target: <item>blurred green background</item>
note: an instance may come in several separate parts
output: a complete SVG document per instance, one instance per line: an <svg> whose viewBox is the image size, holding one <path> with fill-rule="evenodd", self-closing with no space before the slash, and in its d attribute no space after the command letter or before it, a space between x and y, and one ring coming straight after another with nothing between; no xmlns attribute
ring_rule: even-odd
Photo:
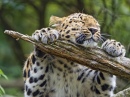
<svg viewBox="0 0 130 97"><path fill-rule="evenodd" d="M4 73L8 76L9 80L0 79L0 84L4 87L7 94L16 96L17 97L23 97L22 68L26 58L33 49L33 45L23 41L17 41L11 37L7 35L3 34L4 30L12 30L17 31L21 33L31 35L36 29L40 29L43 27L47 27L49 23L49 17L53 15L60 16L58 17L66 16L73 13L77 12L81 12L92 15L98 20L101 26L101 32L112 36L108 38L113 38L116 40L121 42L125 47L127 51L126 57L130 57L130 0L0 0L0 69L2 69Z"/></svg>

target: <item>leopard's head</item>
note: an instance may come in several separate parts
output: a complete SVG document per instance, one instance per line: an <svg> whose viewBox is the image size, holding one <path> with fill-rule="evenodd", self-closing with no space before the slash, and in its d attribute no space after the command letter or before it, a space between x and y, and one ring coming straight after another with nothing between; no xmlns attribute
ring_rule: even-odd
<svg viewBox="0 0 130 97"><path fill-rule="evenodd" d="M50 18L50 22L53 27L55 27L59 32L60 30L61 35L61 39L67 40L75 44L76 44L87 47L92 47L97 45L97 43L101 38L100 30L100 26L96 19L90 15L85 14L81 13L76 13L71 15L70 15L66 17L61 18L53 16Z"/></svg>

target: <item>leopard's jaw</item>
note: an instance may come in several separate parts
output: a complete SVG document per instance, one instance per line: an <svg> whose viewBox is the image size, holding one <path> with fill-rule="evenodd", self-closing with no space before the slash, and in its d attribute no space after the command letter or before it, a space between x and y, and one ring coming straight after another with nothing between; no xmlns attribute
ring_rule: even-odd
<svg viewBox="0 0 130 97"><path fill-rule="evenodd" d="M81 46L86 47L97 47L97 44L99 44L92 39L89 39L84 41L82 42L84 43L80 44L76 42L76 44L75 41L72 41L73 43Z"/></svg>
<svg viewBox="0 0 130 97"><path fill-rule="evenodd" d="M80 43L75 40L75 38L74 38L70 40L73 44L75 44L85 47L96 47L98 43L98 41L95 41L93 38L87 39L82 40Z"/></svg>
<svg viewBox="0 0 130 97"><path fill-rule="evenodd" d="M85 43L81 44L85 47L96 47L98 43L93 40L94 39L90 39L83 42Z"/></svg>

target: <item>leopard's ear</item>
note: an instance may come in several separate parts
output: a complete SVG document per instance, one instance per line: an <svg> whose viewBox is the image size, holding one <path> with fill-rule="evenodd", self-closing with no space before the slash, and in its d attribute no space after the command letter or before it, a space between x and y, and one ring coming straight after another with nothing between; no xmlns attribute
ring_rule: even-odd
<svg viewBox="0 0 130 97"><path fill-rule="evenodd" d="M57 27L64 21L65 17L61 18L56 16L51 16L49 22L49 26L53 27Z"/></svg>

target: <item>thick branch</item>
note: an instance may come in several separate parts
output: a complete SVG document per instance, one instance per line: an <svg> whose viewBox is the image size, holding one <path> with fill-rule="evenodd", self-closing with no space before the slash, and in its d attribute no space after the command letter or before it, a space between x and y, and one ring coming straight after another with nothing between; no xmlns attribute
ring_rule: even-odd
<svg viewBox="0 0 130 97"><path fill-rule="evenodd" d="M99 48L87 48L76 46L73 44L63 41L57 41L48 45L47 45L37 42L30 37L31 36L24 35L14 31L7 30L3 33L5 33L13 37L18 39L20 38L26 41L30 42L35 45L39 47L39 49L47 53L52 54L59 57L65 58L67 59L78 63L91 68L97 70L98 70L112 74L126 78L130 80L130 59L129 59L125 57L118 58L112 57L107 54L102 50Z"/></svg>

